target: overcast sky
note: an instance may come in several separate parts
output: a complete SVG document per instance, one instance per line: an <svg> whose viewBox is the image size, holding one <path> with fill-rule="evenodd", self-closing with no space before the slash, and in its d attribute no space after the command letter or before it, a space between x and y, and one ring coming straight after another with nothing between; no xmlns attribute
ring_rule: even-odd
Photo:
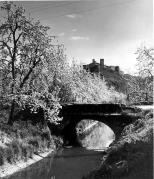
<svg viewBox="0 0 154 179"><path fill-rule="evenodd" d="M152 16L153 18L152 0L97 0L93 1L47 1L15 2L22 4L26 10L27 13L31 13L31 16L35 18L40 20L43 24L51 27L50 35L57 35L60 43L64 43L66 49L66 53L70 59L75 59L85 64L90 62L94 58L97 62L101 58L105 58L105 65L118 65L124 70L133 71L135 65L136 59L136 55L134 54L137 48L144 44L148 46L152 46L153 22Z"/></svg>

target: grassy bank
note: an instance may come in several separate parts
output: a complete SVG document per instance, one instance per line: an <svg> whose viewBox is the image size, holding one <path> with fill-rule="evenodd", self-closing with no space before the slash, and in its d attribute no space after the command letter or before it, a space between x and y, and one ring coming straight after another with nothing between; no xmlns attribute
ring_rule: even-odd
<svg viewBox="0 0 154 179"><path fill-rule="evenodd" d="M153 119L152 110L151 112L142 118L131 124L124 129L120 139L119 140L114 142L111 147L107 150L105 155L103 156L102 161L100 167L96 170L88 174L88 175L82 178L87 179L98 179L113 178L140 179L152 179L153 177Z"/></svg>
<svg viewBox="0 0 154 179"><path fill-rule="evenodd" d="M39 124L35 126L33 125L29 122L15 122L12 127L8 125L2 122L1 121L0 128L0 177L3 176L7 175L19 170L19 169L24 168L28 165L29 165L41 159L45 156L51 152L55 151L61 144L60 139L50 135L48 128L40 125ZM19 167L14 167L18 164Z"/></svg>

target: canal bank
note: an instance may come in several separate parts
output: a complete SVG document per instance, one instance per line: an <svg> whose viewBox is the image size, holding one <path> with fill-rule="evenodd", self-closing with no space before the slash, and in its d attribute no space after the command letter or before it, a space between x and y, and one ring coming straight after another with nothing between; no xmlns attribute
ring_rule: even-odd
<svg viewBox="0 0 154 179"><path fill-rule="evenodd" d="M98 168L100 164L100 159L102 156L105 149L106 143L107 140L108 142L107 135L108 137L111 135L104 134L108 132L106 127L101 123L102 124L97 127L93 128L91 133L82 140L82 144L86 145L84 146L86 147L81 147L63 148L59 149L56 153L52 153L53 155L48 154L41 160L40 156L38 160L38 161L34 158L33 163L29 162L29 164L27 163L24 169L19 169L21 168L17 167L18 172L15 173L5 178L10 179L36 179L34 178L40 179L44 178L45 179L51 179L51 177L58 179L65 179L63 178L70 179L80 179L85 175L94 169ZM23 166L20 163L16 165L19 166Z"/></svg>
<svg viewBox="0 0 154 179"><path fill-rule="evenodd" d="M21 160L16 162L17 163L12 164L6 163L5 165L1 166L0 171L0 178L8 178L13 174L18 173L16 172L21 172L28 167L30 167L32 165L49 156L51 157L51 156L53 157L55 153L55 151L53 150L48 150L50 151L46 151L38 154L39 155L34 154L32 158L30 158L26 161Z"/></svg>

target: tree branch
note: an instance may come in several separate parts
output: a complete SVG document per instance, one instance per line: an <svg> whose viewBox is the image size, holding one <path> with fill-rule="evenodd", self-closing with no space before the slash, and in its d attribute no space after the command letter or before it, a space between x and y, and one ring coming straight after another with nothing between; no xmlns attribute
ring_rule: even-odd
<svg viewBox="0 0 154 179"><path fill-rule="evenodd" d="M26 75L20 85L20 88L22 88L25 83L29 78L29 77L33 70L36 66L41 60L39 57L39 60L37 62L33 62L33 66L31 67Z"/></svg>
<svg viewBox="0 0 154 179"><path fill-rule="evenodd" d="M18 37L15 41L16 41L16 44L18 42L23 33L21 32Z"/></svg>
<svg viewBox="0 0 154 179"><path fill-rule="evenodd" d="M11 58L12 58L13 54L12 56L11 48L6 42L2 41L0 41L2 43L6 46L4 47L7 47L8 50Z"/></svg>

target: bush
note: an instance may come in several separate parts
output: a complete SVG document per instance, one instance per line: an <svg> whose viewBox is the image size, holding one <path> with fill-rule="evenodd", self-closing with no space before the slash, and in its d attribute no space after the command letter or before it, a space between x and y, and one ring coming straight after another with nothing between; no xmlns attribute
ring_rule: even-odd
<svg viewBox="0 0 154 179"><path fill-rule="evenodd" d="M5 158L7 162L12 163L13 163L14 159L14 153L12 147L8 148L7 147L4 151L4 158Z"/></svg>
<svg viewBox="0 0 154 179"><path fill-rule="evenodd" d="M40 140L39 141L38 137L30 137L28 140L28 144L32 145L34 148L39 148L39 144Z"/></svg>
<svg viewBox="0 0 154 179"><path fill-rule="evenodd" d="M11 143L10 146L13 150L14 156L14 160L19 160L22 156L22 151L20 146L20 142L18 140L14 139Z"/></svg>
<svg viewBox="0 0 154 179"><path fill-rule="evenodd" d="M57 150L61 145L62 147L63 141L60 137L58 137L54 136L52 137L53 139L54 146Z"/></svg>
<svg viewBox="0 0 154 179"><path fill-rule="evenodd" d="M50 132L46 130L42 131L41 137L43 141L44 140L50 141L51 139Z"/></svg>
<svg viewBox="0 0 154 179"><path fill-rule="evenodd" d="M27 155L28 151L27 150L27 146L28 145L24 144L22 146L22 159L26 159L27 162L27 158L28 154Z"/></svg>
<svg viewBox="0 0 154 179"><path fill-rule="evenodd" d="M0 148L0 165L1 167L4 163L4 150L1 146Z"/></svg>

